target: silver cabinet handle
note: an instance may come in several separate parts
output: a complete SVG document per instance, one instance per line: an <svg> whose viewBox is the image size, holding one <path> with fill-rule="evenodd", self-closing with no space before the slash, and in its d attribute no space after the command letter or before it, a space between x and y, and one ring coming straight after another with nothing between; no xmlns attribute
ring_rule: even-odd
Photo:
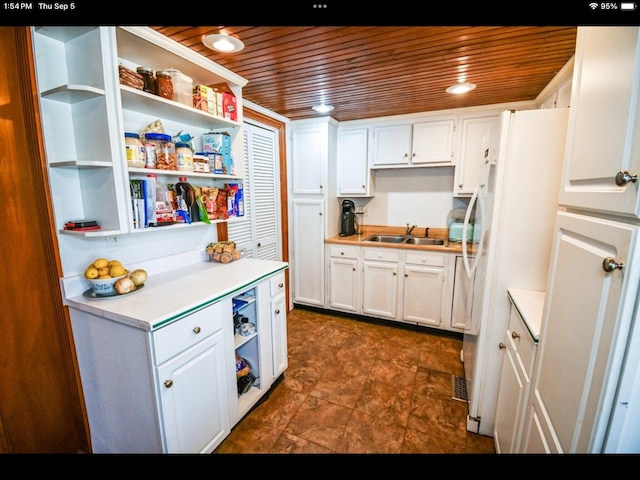
<svg viewBox="0 0 640 480"><path fill-rule="evenodd" d="M619 172L618 172L615 177L615 181L616 185L621 186L623 186L630 182L635 183L636 183L638 179L638 175L630 175L628 171L623 170Z"/></svg>
<svg viewBox="0 0 640 480"><path fill-rule="evenodd" d="M173 381L169 379L170 380L166 380L165 379L164 384L166 388L171 388L173 384Z"/></svg>
<svg viewBox="0 0 640 480"><path fill-rule="evenodd" d="M624 263L617 263L614 258L610 257L606 257L603 261L602 266L603 270L608 273L613 271L616 269L620 269L620 270L624 267Z"/></svg>
<svg viewBox="0 0 640 480"><path fill-rule="evenodd" d="M356 269L357 268L353 267L353 271L356 271Z"/></svg>
<svg viewBox="0 0 640 480"><path fill-rule="evenodd" d="M193 331L195 334L199 334L201 332L201 328L197 326L195 327L194 327Z"/></svg>
<svg viewBox="0 0 640 480"><path fill-rule="evenodd" d="M499 348L501 349L505 349L506 347L506 345L504 343L500 342L499 344Z"/></svg>
<svg viewBox="0 0 640 480"><path fill-rule="evenodd" d="M515 331L511 333L511 335L513 339L520 338L520 335L516 332Z"/></svg>
<svg viewBox="0 0 640 480"><path fill-rule="evenodd" d="M277 308L275 311L275 314L279 314L280 312L279 308L278 310Z"/></svg>
<svg viewBox="0 0 640 480"><path fill-rule="evenodd" d="M278 286L280 288L284 287L283 286L283 283L279 283Z"/></svg>

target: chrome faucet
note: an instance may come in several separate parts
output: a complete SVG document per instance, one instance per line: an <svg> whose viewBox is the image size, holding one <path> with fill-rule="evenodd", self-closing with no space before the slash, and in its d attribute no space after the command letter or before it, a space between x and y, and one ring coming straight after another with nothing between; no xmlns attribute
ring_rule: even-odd
<svg viewBox="0 0 640 480"><path fill-rule="evenodd" d="M406 235L409 236L413 230L418 225L409 226L409 223L407 223L407 227L405 236Z"/></svg>

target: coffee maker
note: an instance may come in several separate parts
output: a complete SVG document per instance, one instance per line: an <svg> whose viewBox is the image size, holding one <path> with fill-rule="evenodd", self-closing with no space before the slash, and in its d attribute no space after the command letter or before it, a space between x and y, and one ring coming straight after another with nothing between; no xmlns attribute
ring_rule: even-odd
<svg viewBox="0 0 640 480"><path fill-rule="evenodd" d="M340 227L339 236L350 236L355 234L357 225L356 221L355 206L354 202L350 200L346 199L342 201L342 211L340 219Z"/></svg>

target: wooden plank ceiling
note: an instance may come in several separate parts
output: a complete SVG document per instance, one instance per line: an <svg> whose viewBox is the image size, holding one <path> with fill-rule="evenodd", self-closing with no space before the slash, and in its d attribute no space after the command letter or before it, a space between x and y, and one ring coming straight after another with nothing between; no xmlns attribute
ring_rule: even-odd
<svg viewBox="0 0 640 480"><path fill-rule="evenodd" d="M220 27L154 26L155 30L185 45L249 80L243 91L244 98L292 120L319 117L310 107L323 101L336 107L329 115L339 121L343 121L484 105L533 100L574 54L577 27L548 26L414 27L332 26L310 27L285 26L281 27ZM245 43L245 49L238 53L219 53L205 47L201 41L203 35L220 31L236 36ZM476 90L462 95L452 95L445 93L446 88L460 80L477 84Z"/></svg>

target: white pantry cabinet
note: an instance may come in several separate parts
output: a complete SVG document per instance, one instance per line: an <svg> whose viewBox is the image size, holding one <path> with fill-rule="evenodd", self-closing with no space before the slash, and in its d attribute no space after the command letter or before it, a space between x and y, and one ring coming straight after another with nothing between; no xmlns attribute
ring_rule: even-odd
<svg viewBox="0 0 640 480"><path fill-rule="evenodd" d="M243 179L242 152L242 88L246 80L148 27L83 27L47 26L34 28L34 48L46 154L53 198L56 227L60 234L83 236L102 236L151 230L134 228L129 178L145 178L148 173L155 173L164 184L176 183L179 176L186 176L195 185L222 186L226 181ZM127 165L124 138L125 131L138 133L157 120L161 122L165 132L174 135L181 131L192 135L195 149L202 149L201 134L209 131L228 132L232 138L232 149L239 170L232 175L196 174L179 171L131 168ZM192 78L195 84L228 83L238 101L238 121L230 121L173 101L119 84L119 64L133 70L138 66L146 66L156 70L173 67ZM65 222L78 219L96 220L102 229L82 232L63 230ZM181 228L205 224L197 222L191 225L182 224L163 228Z"/></svg>
<svg viewBox="0 0 640 480"><path fill-rule="evenodd" d="M627 329L638 288L638 269L634 267L638 256L632 245L637 244L640 227L611 220L560 211L556 217L554 242L550 264L549 283L528 409L522 453L598 453L611 405L612 398L608 392L617 383L616 366L624 347L614 342L621 329Z"/></svg>
<svg viewBox="0 0 640 480"><path fill-rule="evenodd" d="M336 193L337 121L328 117L319 119L293 121L290 125L291 155L289 160L291 173L290 182L290 225L292 253L292 302L325 308L325 238L337 235L339 212Z"/></svg>
<svg viewBox="0 0 640 480"><path fill-rule="evenodd" d="M407 166L436 166L451 165L453 161L453 142L455 127L455 119L444 119L412 124L380 125L372 126L370 139L371 149L371 168Z"/></svg>
<svg viewBox="0 0 640 480"><path fill-rule="evenodd" d="M640 27L591 27L578 29L570 112L562 184L559 199L561 205L581 208L627 216L635 219L640 218L640 184L637 180L640 170L640 156L636 154L638 130L637 108L640 91Z"/></svg>
<svg viewBox="0 0 640 480"><path fill-rule="evenodd" d="M372 172L369 167L368 154L368 128L359 128L357 129L345 129L340 131L338 137L339 146L338 150L337 167L337 182L338 196L353 197L366 197L373 196L374 192L374 184Z"/></svg>

